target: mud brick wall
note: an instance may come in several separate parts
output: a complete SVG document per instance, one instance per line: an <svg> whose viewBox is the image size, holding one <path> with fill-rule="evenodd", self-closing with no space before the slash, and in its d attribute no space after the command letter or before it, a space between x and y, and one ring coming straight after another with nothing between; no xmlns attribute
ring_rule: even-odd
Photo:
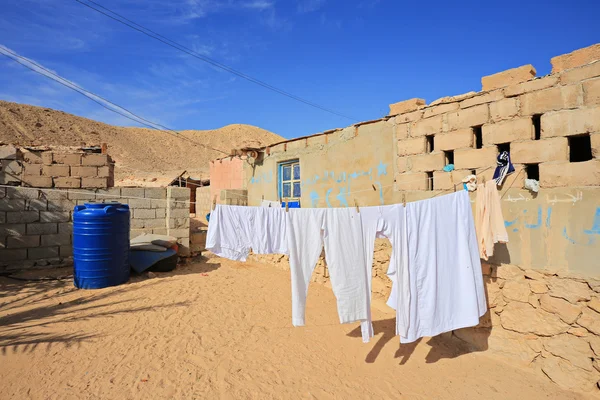
<svg viewBox="0 0 600 400"><path fill-rule="evenodd" d="M15 187L0 187L0 268L11 268L18 269L68 263L72 256L72 220L73 210L76 205L92 202L118 201L130 205L131 215L131 238L135 237L143 233L150 233L170 235L178 239L181 255L189 255L190 220L189 213L189 188L117 188L86 190L64 190Z"/></svg>

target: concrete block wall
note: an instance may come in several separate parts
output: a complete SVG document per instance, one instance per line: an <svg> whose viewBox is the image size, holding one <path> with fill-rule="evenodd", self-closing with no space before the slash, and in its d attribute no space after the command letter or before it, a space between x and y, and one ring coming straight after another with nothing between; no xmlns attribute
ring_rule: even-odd
<svg viewBox="0 0 600 400"><path fill-rule="evenodd" d="M211 194L211 186L205 186L201 187L196 187L196 216L202 220L204 220L205 216L210 212L212 203Z"/></svg>
<svg viewBox="0 0 600 400"><path fill-rule="evenodd" d="M440 99L427 106L413 99L390 105L390 113L406 110L395 116L397 145L397 159L395 173L397 191L443 190L448 187L448 174L441 171L451 160L463 176L474 170L478 173L494 169L496 156L503 149L509 150L517 171L521 171L517 187L523 187L525 178L535 176L538 170L541 188L584 186L600 186L600 66L599 45L577 51L577 58L566 54L569 68L541 78L535 78L535 69L531 65L520 67L482 78L482 86L485 91ZM433 183L426 185L421 182L404 184L424 177L424 172ZM553 65L566 65L560 56L552 59ZM575 65L575 59L585 63Z"/></svg>
<svg viewBox="0 0 600 400"><path fill-rule="evenodd" d="M107 154L90 153L80 149L75 149L38 150L31 148L19 148L12 145L1 145L0 150L0 184L20 185L29 187L46 188L68 188L72 189L87 188L106 188L114 186L114 164Z"/></svg>
<svg viewBox="0 0 600 400"><path fill-rule="evenodd" d="M76 205L88 202L101 202L116 201L130 205L131 214L131 238L147 233L171 235L178 239L181 255L189 255L190 220L189 215L189 188L115 188L88 190L81 189L72 191L51 189L16 187L0 187L0 268L15 268L42 267L71 261L72 253L72 220L73 210Z"/></svg>

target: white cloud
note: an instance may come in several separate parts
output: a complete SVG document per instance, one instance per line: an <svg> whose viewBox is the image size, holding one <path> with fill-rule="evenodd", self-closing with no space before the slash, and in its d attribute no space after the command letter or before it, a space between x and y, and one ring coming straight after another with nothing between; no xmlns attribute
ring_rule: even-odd
<svg viewBox="0 0 600 400"><path fill-rule="evenodd" d="M274 7L274 2L270 1L262 0L253 0L255 1L246 2L242 4L242 7L250 9L263 10L269 9Z"/></svg>
<svg viewBox="0 0 600 400"><path fill-rule="evenodd" d="M300 0L300 1L297 8L299 12L303 13L307 13L316 11L323 7L326 1L327 0Z"/></svg>

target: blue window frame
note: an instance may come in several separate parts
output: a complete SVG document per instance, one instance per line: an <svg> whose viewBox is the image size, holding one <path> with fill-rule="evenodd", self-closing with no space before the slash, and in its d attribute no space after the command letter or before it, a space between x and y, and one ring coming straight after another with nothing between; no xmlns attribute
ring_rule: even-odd
<svg viewBox="0 0 600 400"><path fill-rule="evenodd" d="M279 163L278 180L278 192L279 198L283 201L289 201L291 206L291 201L299 201L301 197L300 165L298 159Z"/></svg>

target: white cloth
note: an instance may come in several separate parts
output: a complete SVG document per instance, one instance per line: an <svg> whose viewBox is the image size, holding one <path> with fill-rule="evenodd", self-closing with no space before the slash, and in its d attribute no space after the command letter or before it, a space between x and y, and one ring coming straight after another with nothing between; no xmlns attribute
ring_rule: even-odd
<svg viewBox="0 0 600 400"><path fill-rule="evenodd" d="M208 230L206 244L206 248L218 256L236 261L245 261L251 249L254 226L255 213L256 207L231 206L217 205L211 213Z"/></svg>
<svg viewBox="0 0 600 400"><path fill-rule="evenodd" d="M367 292L368 288L366 268L364 264L366 257L364 252L362 226L360 217L354 208L340 208L338 209L292 209L287 212L287 229L292 291L292 321L294 326L303 326L305 322L305 308L309 282L321 251L324 245L333 291L336 297L339 318L341 323L348 323L366 320L368 307Z"/></svg>
<svg viewBox="0 0 600 400"><path fill-rule="evenodd" d="M261 207L274 208L282 208L281 203L277 201L266 200L262 200L261 205Z"/></svg>
<svg viewBox="0 0 600 400"><path fill-rule="evenodd" d="M255 254L288 254L287 236L286 227L286 211L279 206L278 208L255 207L254 227L253 234L251 239L252 249Z"/></svg>
<svg viewBox="0 0 600 400"><path fill-rule="evenodd" d="M394 287L388 303L396 306L397 317L396 327L401 343L411 343L423 336L433 336L453 330L478 325L480 317L486 313L487 308L473 216L469 196L465 190L437 198L407 204L405 212L405 224L406 240L403 240L403 251L402 262L395 271L390 267ZM408 277L409 291L399 281L398 276ZM403 327L403 321L408 321L407 325ZM408 315L404 315L406 310L408 304Z"/></svg>

